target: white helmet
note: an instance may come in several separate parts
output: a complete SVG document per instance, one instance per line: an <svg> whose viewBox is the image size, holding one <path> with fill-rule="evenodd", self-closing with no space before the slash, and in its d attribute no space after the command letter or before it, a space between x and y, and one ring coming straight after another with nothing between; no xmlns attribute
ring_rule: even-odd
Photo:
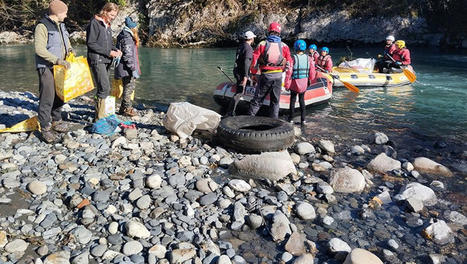
<svg viewBox="0 0 467 264"><path fill-rule="evenodd" d="M388 35L386 38L386 40L389 40L394 42L395 41L395 37L392 35Z"/></svg>
<svg viewBox="0 0 467 264"><path fill-rule="evenodd" d="M244 39L248 40L251 39L255 38L257 36L251 31L246 31L244 34Z"/></svg>

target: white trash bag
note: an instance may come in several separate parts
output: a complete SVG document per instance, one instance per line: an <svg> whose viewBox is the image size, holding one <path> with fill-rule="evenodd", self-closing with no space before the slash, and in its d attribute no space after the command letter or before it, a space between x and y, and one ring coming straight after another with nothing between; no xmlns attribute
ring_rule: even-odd
<svg viewBox="0 0 467 264"><path fill-rule="evenodd" d="M339 64L338 67L341 68L350 68L357 71L361 73L372 73L376 62L376 60L372 58L357 58L357 59L349 61L345 61Z"/></svg>
<svg viewBox="0 0 467 264"><path fill-rule="evenodd" d="M211 132L215 131L221 119L221 115L211 110L207 109L191 104L187 102L178 102L176 103L171 103L168 109L166 116L163 121L165 128L172 132L176 134L182 139L189 137L195 129L203 130L207 130Z"/></svg>

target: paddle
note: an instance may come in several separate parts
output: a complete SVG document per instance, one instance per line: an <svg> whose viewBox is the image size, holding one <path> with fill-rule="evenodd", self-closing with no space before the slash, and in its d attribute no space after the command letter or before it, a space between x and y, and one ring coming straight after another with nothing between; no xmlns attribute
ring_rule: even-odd
<svg viewBox="0 0 467 264"><path fill-rule="evenodd" d="M402 68L404 74L411 83L415 82L416 80L416 76L413 72L406 68ZM385 54L394 62L396 62L390 54Z"/></svg>
<svg viewBox="0 0 467 264"><path fill-rule="evenodd" d="M232 115L235 115L235 111L238 104L244 92L246 87L244 87L243 93L239 93L235 94L233 98L234 98L234 106L232 111ZM235 83L223 70L220 66L217 66L218 69L233 83Z"/></svg>
<svg viewBox="0 0 467 264"><path fill-rule="evenodd" d="M347 82L341 80L335 77L334 75L330 74L329 74L333 79L337 79L344 84L345 87L351 91L357 93L359 93L359 88L358 88L355 86ZM323 72L327 72L324 69L317 65L314 65Z"/></svg>

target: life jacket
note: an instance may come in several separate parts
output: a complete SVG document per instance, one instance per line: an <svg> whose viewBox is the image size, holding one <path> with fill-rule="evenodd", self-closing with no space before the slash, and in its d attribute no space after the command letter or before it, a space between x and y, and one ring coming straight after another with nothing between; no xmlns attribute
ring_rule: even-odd
<svg viewBox="0 0 467 264"><path fill-rule="evenodd" d="M51 53L60 59L65 59L66 52L71 48L69 45L70 41L69 40L69 34L67 31L64 23L59 23L59 26L52 20L47 16L42 18L38 24L43 24L46 26L48 34L46 49ZM41 57L37 55L35 55L36 64L36 68L52 67L53 65L52 63L47 61Z"/></svg>
<svg viewBox="0 0 467 264"><path fill-rule="evenodd" d="M318 57L319 59L319 55L320 56L318 52L313 50L310 54L311 57L314 61L316 64Z"/></svg>
<svg viewBox="0 0 467 264"><path fill-rule="evenodd" d="M326 64L329 59L330 59L330 55L328 54L324 56L320 55L317 60L316 63L317 65L326 70Z"/></svg>
<svg viewBox="0 0 467 264"><path fill-rule="evenodd" d="M286 62L286 60L283 56L282 46L282 42L272 42L266 41L265 49L258 60L260 66L281 66L281 67L285 66Z"/></svg>
<svg viewBox="0 0 467 264"><path fill-rule="evenodd" d="M308 78L309 76L309 56L305 54L295 54L293 57L294 62L293 67L292 79L297 79Z"/></svg>
<svg viewBox="0 0 467 264"><path fill-rule="evenodd" d="M399 49L394 52L393 56L394 60L402 62L403 65L407 65L411 64L410 51L406 48L404 48L399 50Z"/></svg>
<svg viewBox="0 0 467 264"><path fill-rule="evenodd" d="M384 54L386 59L390 59L389 56L393 56L394 52L395 54L396 48L395 44L392 44L388 46L386 45L384 50Z"/></svg>

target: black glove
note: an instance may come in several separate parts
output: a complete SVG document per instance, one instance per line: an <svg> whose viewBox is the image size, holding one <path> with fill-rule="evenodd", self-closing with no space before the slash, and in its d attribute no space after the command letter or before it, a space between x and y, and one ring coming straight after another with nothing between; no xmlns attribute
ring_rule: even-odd
<svg viewBox="0 0 467 264"><path fill-rule="evenodd" d="M65 67L65 69L69 69L71 65L70 64L69 62L62 59L59 59L56 61L56 65L61 65Z"/></svg>

